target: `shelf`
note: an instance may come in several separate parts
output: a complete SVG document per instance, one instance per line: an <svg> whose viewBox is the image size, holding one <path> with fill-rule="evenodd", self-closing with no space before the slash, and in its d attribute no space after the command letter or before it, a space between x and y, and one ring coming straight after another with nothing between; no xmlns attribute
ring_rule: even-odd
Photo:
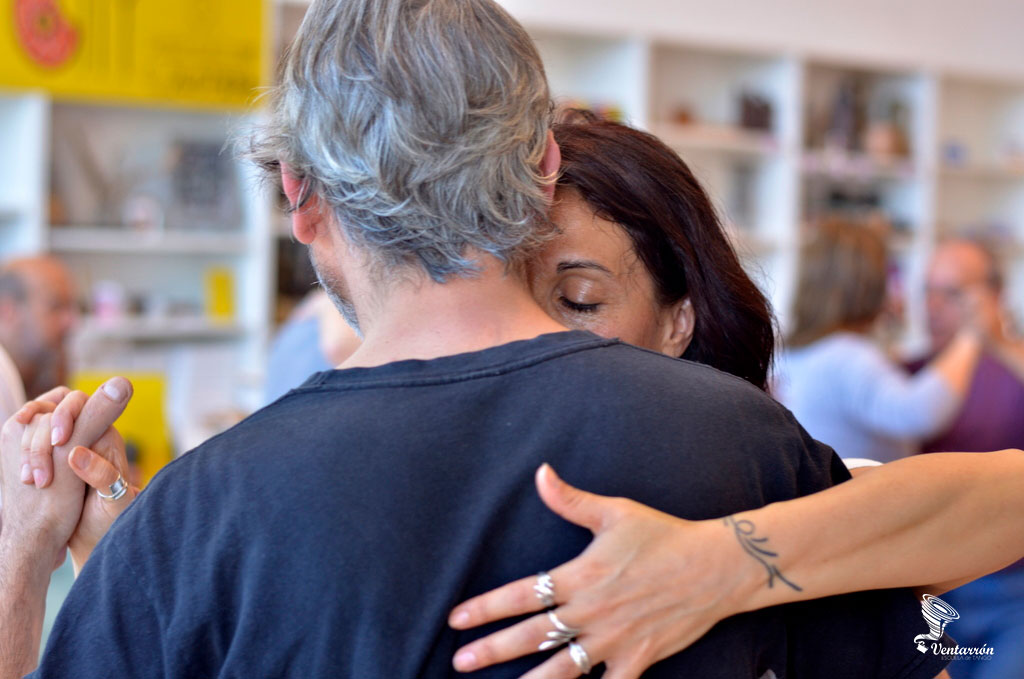
<svg viewBox="0 0 1024 679"><path fill-rule="evenodd" d="M237 234L176 232L172 231L150 233L134 231L119 227L53 227L50 231L50 244L53 251L68 253L158 254L169 255L242 255L248 251L245 237Z"/></svg>
<svg viewBox="0 0 1024 679"><path fill-rule="evenodd" d="M95 317L83 319L77 330L79 336L94 340L115 340L139 342L173 342L203 340L233 339L243 334L244 330L241 326L234 322L220 323L214 322L204 317L164 317L160 318L130 317L113 320L100 319Z"/></svg>
<svg viewBox="0 0 1024 679"><path fill-rule="evenodd" d="M1014 165L991 163L979 163L966 165L946 165L941 167L940 176L944 178L977 180L1012 181L1024 179L1024 165Z"/></svg>
<svg viewBox="0 0 1024 679"><path fill-rule="evenodd" d="M774 155L779 151L779 145L774 137L769 133L749 130L734 126L723 125L691 124L685 125L666 123L652 126L650 131L675 150L702 150L754 157Z"/></svg>
<svg viewBox="0 0 1024 679"><path fill-rule="evenodd" d="M863 154L849 154L820 151L808 151L803 154L801 162L802 173L809 176L821 176L843 180L864 181L890 180L903 181L917 178L916 169L912 161L898 158L890 159L879 158Z"/></svg>

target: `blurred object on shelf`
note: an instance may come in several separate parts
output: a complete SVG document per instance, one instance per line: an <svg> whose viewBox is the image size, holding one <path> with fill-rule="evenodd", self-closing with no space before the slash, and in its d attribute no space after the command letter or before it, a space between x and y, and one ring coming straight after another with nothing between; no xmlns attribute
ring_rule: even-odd
<svg viewBox="0 0 1024 679"><path fill-rule="evenodd" d="M771 101L757 93L743 92L740 98L740 109L739 124L741 128L769 132L773 130L774 110Z"/></svg>
<svg viewBox="0 0 1024 679"><path fill-rule="evenodd" d="M949 139L942 144L941 153L942 162L946 167L957 168L966 167L971 160L969 150L967 146L963 141L956 139Z"/></svg>
<svg viewBox="0 0 1024 679"><path fill-rule="evenodd" d="M881 158L906 157L910 156L910 145L908 137L908 114L906 106L897 98L889 101L882 106L883 112L878 116L873 116L871 121L864 133L863 148L869 155Z"/></svg>
<svg viewBox="0 0 1024 679"><path fill-rule="evenodd" d="M165 465L172 460L172 449L167 419L165 415L166 377L160 373L102 372L83 371L76 374L71 381L71 386L91 394L114 374L119 374L133 383L133 397L117 423L117 428L127 444L136 450L138 475L143 486Z"/></svg>
<svg viewBox="0 0 1024 679"><path fill-rule="evenodd" d="M677 125L692 125L698 122L694 115L691 107L686 105L679 105L674 108L669 121Z"/></svg>
<svg viewBox="0 0 1024 679"><path fill-rule="evenodd" d="M144 194L136 194L126 199L122 210L122 224L129 229L136 231L155 232L162 231L164 226L164 211L160 202L154 197Z"/></svg>
<svg viewBox="0 0 1024 679"><path fill-rule="evenodd" d="M214 322L231 322L235 317L234 276L232 270L226 267L211 267L205 273L205 308L207 317Z"/></svg>
<svg viewBox="0 0 1024 679"><path fill-rule="evenodd" d="M862 78L854 74L849 74L842 79L833 100L821 146L825 148L853 152L861 151L860 144L865 122L865 86Z"/></svg>
<svg viewBox="0 0 1024 679"><path fill-rule="evenodd" d="M180 139L171 146L170 170L172 191L168 219L169 224L177 228L188 230L223 229L237 229L240 222L240 210L237 184L230 154L224 152L224 143L198 140Z"/></svg>
<svg viewBox="0 0 1024 679"><path fill-rule="evenodd" d="M113 280L101 280L94 284L92 290L92 314L99 323L110 325L114 324L121 320L128 311L126 290L122 284Z"/></svg>

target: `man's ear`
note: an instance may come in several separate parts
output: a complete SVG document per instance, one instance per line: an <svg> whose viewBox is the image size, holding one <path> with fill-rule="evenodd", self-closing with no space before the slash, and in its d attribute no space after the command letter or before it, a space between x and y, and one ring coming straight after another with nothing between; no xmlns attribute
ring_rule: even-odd
<svg viewBox="0 0 1024 679"><path fill-rule="evenodd" d="M663 319L663 327L661 352L674 357L681 357L688 347L692 340L695 327L695 314L691 300L687 297L669 306Z"/></svg>
<svg viewBox="0 0 1024 679"><path fill-rule="evenodd" d="M287 165L282 162L281 167L282 186L287 199L292 207L291 218L292 232L297 241L308 246L316 237L318 227L322 219L321 204L316 196L305 196L305 182L298 179L294 176Z"/></svg>
<svg viewBox="0 0 1024 679"><path fill-rule="evenodd" d="M547 134L547 141L545 151L541 160L540 169L542 175L547 178L551 178L552 182L544 184L544 191L546 196L549 200L553 200L555 189L555 184L554 179L556 178L561 166L561 155L560 150L554 138L553 132L549 130Z"/></svg>

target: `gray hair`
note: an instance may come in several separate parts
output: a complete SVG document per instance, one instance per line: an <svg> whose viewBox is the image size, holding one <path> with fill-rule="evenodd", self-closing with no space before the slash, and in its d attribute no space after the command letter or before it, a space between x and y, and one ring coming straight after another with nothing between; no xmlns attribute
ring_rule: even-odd
<svg viewBox="0 0 1024 679"><path fill-rule="evenodd" d="M275 174L283 163L304 185L302 202L313 194L329 206L348 240L372 253L376 263L386 268L417 263L437 282L474 272L467 247L494 255L510 265L517 264L554 231L546 219L545 186L555 179L540 175L552 107L541 60L526 31L492 0L316 0L309 10L285 61L281 84L273 91L272 122L253 137L248 155L267 171Z"/></svg>

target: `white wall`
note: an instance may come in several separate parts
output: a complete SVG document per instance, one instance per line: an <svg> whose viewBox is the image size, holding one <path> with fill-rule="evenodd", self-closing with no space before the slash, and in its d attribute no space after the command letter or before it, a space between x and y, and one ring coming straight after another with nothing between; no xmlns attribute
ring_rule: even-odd
<svg viewBox="0 0 1024 679"><path fill-rule="evenodd" d="M532 24L624 34L637 33L738 47L747 50L790 50L794 53L891 65L895 62L908 66L933 67L972 73L1024 78L1024 0L789 0L573 0L499 0L514 16L528 26Z"/></svg>

